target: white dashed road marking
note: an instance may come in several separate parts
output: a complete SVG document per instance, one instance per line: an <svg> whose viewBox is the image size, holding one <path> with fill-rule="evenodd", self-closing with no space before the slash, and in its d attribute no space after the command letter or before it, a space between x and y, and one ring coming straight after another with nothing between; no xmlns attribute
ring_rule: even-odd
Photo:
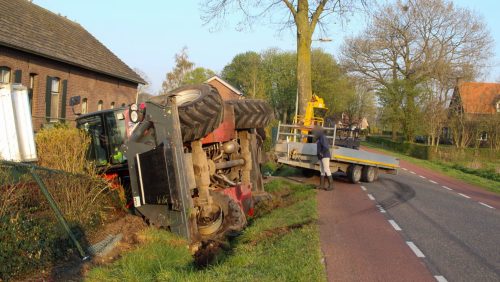
<svg viewBox="0 0 500 282"><path fill-rule="evenodd" d="M375 200L375 199L372 194L367 194L368 198L373 201Z"/></svg>
<svg viewBox="0 0 500 282"><path fill-rule="evenodd" d="M408 170L405 168L401 168L406 171Z"/></svg>
<svg viewBox="0 0 500 282"><path fill-rule="evenodd" d="M392 220L388 220L391 225L396 231L400 231L402 230L398 224L393 220L391 219Z"/></svg>
<svg viewBox="0 0 500 282"><path fill-rule="evenodd" d="M421 175L418 176L421 178L426 179L426 177Z"/></svg>
<svg viewBox="0 0 500 282"><path fill-rule="evenodd" d="M443 276L437 275L433 277L437 280L435 281L442 282L447 282L447 279Z"/></svg>
<svg viewBox="0 0 500 282"><path fill-rule="evenodd" d="M453 189L446 186L442 186L442 188L452 191Z"/></svg>
<svg viewBox="0 0 500 282"><path fill-rule="evenodd" d="M381 213L386 213L386 210L380 205L376 205L376 206L379 210Z"/></svg>
<svg viewBox="0 0 500 282"><path fill-rule="evenodd" d="M467 195L460 193L458 193L460 196L470 199L471 197Z"/></svg>
<svg viewBox="0 0 500 282"><path fill-rule="evenodd" d="M479 204L480 204L491 209L495 209L495 208L489 205L482 202L479 202Z"/></svg>
<svg viewBox="0 0 500 282"><path fill-rule="evenodd" d="M428 181L434 184L437 184L437 182L432 180L430 180Z"/></svg>
<svg viewBox="0 0 500 282"><path fill-rule="evenodd" d="M367 191L366 187L362 186L360 186L363 191Z"/></svg>
<svg viewBox="0 0 500 282"><path fill-rule="evenodd" d="M417 174L415 172L411 171L409 172L412 174Z"/></svg>
<svg viewBox="0 0 500 282"><path fill-rule="evenodd" d="M425 256L422 252L413 242L409 241L406 242L406 243L415 254L416 256L420 258L424 258Z"/></svg>

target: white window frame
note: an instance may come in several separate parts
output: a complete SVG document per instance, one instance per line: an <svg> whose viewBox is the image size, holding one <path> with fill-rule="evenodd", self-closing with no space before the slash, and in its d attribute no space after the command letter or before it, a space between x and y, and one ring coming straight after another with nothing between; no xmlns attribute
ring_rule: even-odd
<svg viewBox="0 0 500 282"><path fill-rule="evenodd" d="M11 78L12 74L11 68L10 68L6 66L1 66L0 69L0 83L9 83L11 82Z"/></svg>
<svg viewBox="0 0 500 282"><path fill-rule="evenodd" d="M50 108L51 106L50 113L51 117L50 121L53 122L58 122L59 120L59 103L61 88L61 79L57 77L53 77L51 81L51 101Z"/></svg>
<svg viewBox="0 0 500 282"><path fill-rule="evenodd" d="M83 98L82 101L81 110L81 114L87 114L88 112L88 100L87 98Z"/></svg>

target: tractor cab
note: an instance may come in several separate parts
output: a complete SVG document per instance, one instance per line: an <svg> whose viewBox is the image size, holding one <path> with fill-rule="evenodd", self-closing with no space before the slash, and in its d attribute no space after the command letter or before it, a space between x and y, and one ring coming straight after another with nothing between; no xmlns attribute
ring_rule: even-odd
<svg viewBox="0 0 500 282"><path fill-rule="evenodd" d="M77 128L84 130L91 138L91 142L88 154L88 160L95 161L98 166L119 166L126 165L126 158L120 150L121 145L124 143L125 135L125 116L124 114L125 108L120 108L118 109L113 109L96 112L79 116L76 121L77 125Z"/></svg>

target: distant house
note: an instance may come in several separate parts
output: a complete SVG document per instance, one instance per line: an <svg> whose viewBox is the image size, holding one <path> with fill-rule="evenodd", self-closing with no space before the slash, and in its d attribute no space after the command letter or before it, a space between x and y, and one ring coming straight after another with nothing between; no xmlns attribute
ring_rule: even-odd
<svg viewBox="0 0 500 282"><path fill-rule="evenodd" d="M473 118L478 116L489 115L500 113L500 83L469 82L460 82L454 91L450 104L450 109L456 111L460 111L470 118Z"/></svg>
<svg viewBox="0 0 500 282"><path fill-rule="evenodd" d="M214 76L210 78L205 82L211 85L217 89L223 100L229 100L242 99L243 97L243 93L223 79L217 76Z"/></svg>
<svg viewBox="0 0 500 282"><path fill-rule="evenodd" d="M488 140L488 131L480 125L486 121L495 122L500 115L500 83L468 82L459 82L453 93L449 106L451 118L458 117L469 124L478 129L479 135L477 139L481 143ZM451 135L448 128L444 128L444 136L449 138Z"/></svg>
<svg viewBox="0 0 500 282"><path fill-rule="evenodd" d="M53 13L26 0L0 0L0 12L1 16L0 33L0 83L21 83L28 88L34 127L38 130L44 123L76 118L68 104L69 98L73 96L81 96L81 103L75 111L83 113L123 106L135 101L136 91L138 84L145 84L144 80L80 25L62 16Z"/></svg>

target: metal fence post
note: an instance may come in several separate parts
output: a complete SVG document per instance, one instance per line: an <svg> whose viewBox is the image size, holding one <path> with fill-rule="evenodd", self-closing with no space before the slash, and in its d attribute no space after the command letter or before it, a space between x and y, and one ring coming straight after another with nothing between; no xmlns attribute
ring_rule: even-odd
<svg viewBox="0 0 500 282"><path fill-rule="evenodd" d="M45 185L43 181L34 171L33 167L26 168L30 174L37 183L48 202L50 206L54 212L58 221L63 227L78 250L80 255L83 260L87 260L90 256L86 255L83 249L76 238L76 237L68 226L67 222L61 212L52 196Z"/></svg>

